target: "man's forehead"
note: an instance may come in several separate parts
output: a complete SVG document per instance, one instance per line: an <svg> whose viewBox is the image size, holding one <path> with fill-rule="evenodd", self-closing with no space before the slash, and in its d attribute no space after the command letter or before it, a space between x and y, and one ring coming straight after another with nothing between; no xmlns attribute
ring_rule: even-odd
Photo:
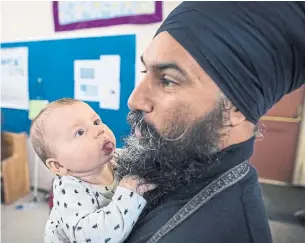
<svg viewBox="0 0 305 243"><path fill-rule="evenodd" d="M188 54L186 50L167 32L162 32L156 36L151 42L148 47L143 54L143 59L144 61L147 65L162 62L179 62L179 61L183 55L187 55Z"/></svg>
<svg viewBox="0 0 305 243"><path fill-rule="evenodd" d="M178 67L184 71L188 77L192 77L198 79L199 76L204 79L208 76L204 70L188 51L178 42L166 31L165 31L158 34L151 42L149 46L145 51L142 57L143 62L146 67L167 63L172 63L177 64Z"/></svg>
<svg viewBox="0 0 305 243"><path fill-rule="evenodd" d="M187 73L194 73L195 70L201 73L203 70L197 62L185 48L178 42L166 31L160 33L153 39L148 47L143 54L142 59L146 67L147 67L159 64L168 63L174 63L176 64Z"/></svg>

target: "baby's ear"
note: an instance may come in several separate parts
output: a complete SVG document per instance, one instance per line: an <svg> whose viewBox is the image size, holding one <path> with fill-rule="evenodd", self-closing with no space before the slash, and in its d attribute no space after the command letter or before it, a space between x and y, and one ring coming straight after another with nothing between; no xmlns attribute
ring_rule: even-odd
<svg viewBox="0 0 305 243"><path fill-rule="evenodd" d="M52 172L58 175L63 176L67 175L67 171L68 172L66 168L59 164L59 163L56 159L52 158L48 158L50 159L47 159L45 163L46 163L46 165L50 170Z"/></svg>

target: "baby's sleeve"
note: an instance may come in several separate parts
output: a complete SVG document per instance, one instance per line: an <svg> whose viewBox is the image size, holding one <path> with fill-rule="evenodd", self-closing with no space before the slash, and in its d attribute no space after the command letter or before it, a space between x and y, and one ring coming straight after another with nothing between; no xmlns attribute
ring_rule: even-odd
<svg viewBox="0 0 305 243"><path fill-rule="evenodd" d="M59 232L59 224L53 216L54 214L54 209L52 209L49 219L47 221L45 229L44 238L44 243L63 243L67 242L62 236Z"/></svg>
<svg viewBox="0 0 305 243"><path fill-rule="evenodd" d="M46 224L46 226L44 236L44 242L47 243L61 243L60 239L58 237L57 233L54 229L51 224L52 221L49 219Z"/></svg>
<svg viewBox="0 0 305 243"><path fill-rule="evenodd" d="M63 181L54 194L56 210L59 215L64 230L72 243L76 242L95 243L95 242L116 243L122 242L126 239L146 204L146 202L144 198L128 189L118 186L111 202L106 207L98 208L96 195L83 184L76 180L70 180L68 181ZM100 193L98 197L102 196Z"/></svg>

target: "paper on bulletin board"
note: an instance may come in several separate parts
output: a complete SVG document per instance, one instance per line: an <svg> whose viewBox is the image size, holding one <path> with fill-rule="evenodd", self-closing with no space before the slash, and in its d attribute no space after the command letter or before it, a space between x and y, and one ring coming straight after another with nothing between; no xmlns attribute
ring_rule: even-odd
<svg viewBox="0 0 305 243"><path fill-rule="evenodd" d="M74 98L78 100L88 101L95 102L99 102L99 107L103 109L118 110L120 109L120 91L121 87L120 80L120 55L101 55L100 59L94 60L74 60Z"/></svg>
<svg viewBox="0 0 305 243"><path fill-rule="evenodd" d="M27 110L29 107L29 102L28 73L28 47L19 47L17 48L1 48L0 52L1 62L1 107L6 108L18 109Z"/></svg>
<svg viewBox="0 0 305 243"><path fill-rule="evenodd" d="M30 100L29 103L29 118L30 120L34 120L38 114L39 114L41 110L45 108L48 103L49 103L48 100Z"/></svg>
<svg viewBox="0 0 305 243"><path fill-rule="evenodd" d="M101 67L100 72L102 76L99 87L99 92L100 96L99 103L99 107L103 109L118 110L120 109L120 91L121 87L120 78L120 64L121 60L119 55L101 55L100 58Z"/></svg>
<svg viewBox="0 0 305 243"><path fill-rule="evenodd" d="M100 72L101 64L99 59L95 60L75 60L74 63L74 98L78 100L88 101L95 102L99 102L99 84L101 77Z"/></svg>

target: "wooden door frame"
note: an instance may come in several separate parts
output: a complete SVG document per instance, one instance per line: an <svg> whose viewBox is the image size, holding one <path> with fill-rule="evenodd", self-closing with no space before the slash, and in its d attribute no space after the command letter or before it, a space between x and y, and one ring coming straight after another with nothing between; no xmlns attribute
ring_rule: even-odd
<svg viewBox="0 0 305 243"><path fill-rule="evenodd" d="M293 176L292 183L293 185L304 186L305 188L305 94L304 96L304 100L302 110L302 121L300 127L300 131L299 135L298 146L296 155L296 159L295 163Z"/></svg>

